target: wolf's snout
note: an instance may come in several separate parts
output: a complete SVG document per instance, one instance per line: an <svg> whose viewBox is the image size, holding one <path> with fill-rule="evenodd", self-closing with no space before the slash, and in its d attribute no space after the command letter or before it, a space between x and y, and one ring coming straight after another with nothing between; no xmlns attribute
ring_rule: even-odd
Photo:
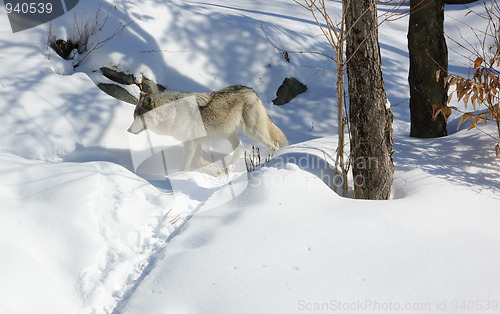
<svg viewBox="0 0 500 314"><path fill-rule="evenodd" d="M135 118L133 122L130 126L127 131L130 133L137 134L145 130L143 121L142 116L139 116Z"/></svg>

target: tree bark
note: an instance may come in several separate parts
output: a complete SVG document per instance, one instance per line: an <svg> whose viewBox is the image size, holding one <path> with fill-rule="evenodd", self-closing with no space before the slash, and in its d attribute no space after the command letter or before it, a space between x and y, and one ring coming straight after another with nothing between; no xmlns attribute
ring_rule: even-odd
<svg viewBox="0 0 500 314"><path fill-rule="evenodd" d="M386 199L390 198L394 170L392 158L392 112L386 105L387 101L381 67L381 59L378 39L377 14L375 0L343 0L343 4L346 11L346 27L347 33L346 49L349 101L349 115L351 131L351 154L355 193L354 197L361 199Z"/></svg>
<svg viewBox="0 0 500 314"><path fill-rule="evenodd" d="M410 0L410 16L409 20L408 41L410 64L409 75L411 127L410 136L421 138L433 138L447 135L446 122L443 115L439 114L435 120L432 119L433 113L433 105L447 105L447 93L443 79L447 75L448 61L447 47L443 29L444 17L444 0ZM440 71L438 81L436 81L436 72Z"/></svg>

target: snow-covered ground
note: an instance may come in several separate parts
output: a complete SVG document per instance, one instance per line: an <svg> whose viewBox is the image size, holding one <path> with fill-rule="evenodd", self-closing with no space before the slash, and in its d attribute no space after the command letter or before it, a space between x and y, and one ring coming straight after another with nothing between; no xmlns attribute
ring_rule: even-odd
<svg viewBox="0 0 500 314"><path fill-rule="evenodd" d="M407 17L381 25L380 40L386 89L394 114L395 177L391 201L364 201L341 198L324 183L332 179L331 169L322 158L333 155L336 148L335 76L316 68L335 69L330 60L311 54L292 55L290 64L269 44L265 34L277 45L291 50L330 51L310 15L290 0L197 1L91 1L81 1L72 11L47 24L12 34L3 5L0 11L0 252L0 313L296 313L309 312L350 313L381 312L500 313L500 228L500 162L495 156L492 139L479 130L456 130L456 112L450 118L450 137L427 140L409 138L407 25ZM277 152L269 164L248 174L241 163L229 179L191 171L168 180L137 175L133 157L138 139L126 131L132 120L133 106L110 97L97 88L95 82L107 82L97 69L103 66L118 68L140 78L142 74L172 89L203 93L237 83L250 86L259 94L276 124L285 132L291 145ZM93 51L76 69L47 46L49 36L73 40L86 21L98 21L95 41L102 41L126 23L127 27L100 49ZM483 21L463 6L446 6L446 31L452 36L470 36L463 23L481 28ZM308 91L282 107L270 103L284 78L293 75L308 86ZM466 76L469 62L460 56L460 47L450 41L450 70ZM331 16L339 16L339 2L330 2ZM253 141L243 136L243 145L249 152ZM488 125L481 130L494 134L495 128ZM392 4L379 4L381 14ZM137 97L139 88L127 87ZM477 3L468 6L479 11Z"/></svg>

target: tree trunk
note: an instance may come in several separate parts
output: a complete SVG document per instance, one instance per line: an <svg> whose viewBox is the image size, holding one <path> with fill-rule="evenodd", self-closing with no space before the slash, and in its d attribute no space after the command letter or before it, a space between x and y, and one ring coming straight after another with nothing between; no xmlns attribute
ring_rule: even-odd
<svg viewBox="0 0 500 314"><path fill-rule="evenodd" d="M446 122L443 115L439 114L435 120L432 119L433 113L433 105L447 105L447 92L443 80L447 74L448 62L447 47L443 29L444 17L444 0L410 0L410 14L408 36L408 43L410 63L409 77L410 93L410 103L411 125L410 136L421 138L433 138L447 135ZM436 72L440 70L438 80L436 83Z"/></svg>
<svg viewBox="0 0 500 314"><path fill-rule="evenodd" d="M378 40L377 15L375 0L343 0L343 4L346 11L346 30L348 31L346 44L349 102L349 110L351 130L351 152L355 192L354 198L365 199L388 199L390 196L394 170L392 158L392 113L390 109L385 107L387 102L382 73L380 51Z"/></svg>

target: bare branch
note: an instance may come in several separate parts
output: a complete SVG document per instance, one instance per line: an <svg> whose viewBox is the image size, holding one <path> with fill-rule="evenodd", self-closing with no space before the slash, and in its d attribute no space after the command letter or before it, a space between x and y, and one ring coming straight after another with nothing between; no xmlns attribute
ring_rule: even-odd
<svg viewBox="0 0 500 314"><path fill-rule="evenodd" d="M266 38L273 47L278 50L282 52L297 54L310 54L319 55L335 61L335 58L326 54L320 52L314 51L296 51L284 49L278 46L270 39L265 30L262 24L261 27L263 31Z"/></svg>

